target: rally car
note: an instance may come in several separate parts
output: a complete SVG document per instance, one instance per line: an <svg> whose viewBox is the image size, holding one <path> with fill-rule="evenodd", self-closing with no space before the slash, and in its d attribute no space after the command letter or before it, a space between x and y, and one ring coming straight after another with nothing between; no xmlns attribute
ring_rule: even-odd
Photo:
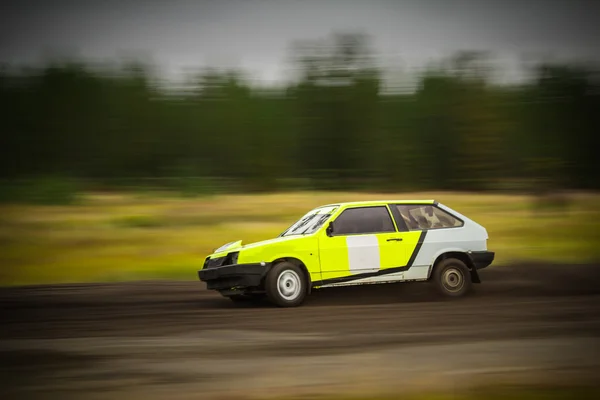
<svg viewBox="0 0 600 400"><path fill-rule="evenodd" d="M484 227L456 211L434 200L404 200L400 201L375 201L329 204L313 209L274 239L243 245L241 240L225 244L206 257L203 267L198 272L199 279L206 283L208 289L217 291L236 302L266 297L274 304L283 307L300 306L313 288L325 288L330 286L419 281L431 281L442 294L454 297L462 296L469 292L473 283L481 283L477 271L490 265L495 254L487 249L488 234Z"/></svg>

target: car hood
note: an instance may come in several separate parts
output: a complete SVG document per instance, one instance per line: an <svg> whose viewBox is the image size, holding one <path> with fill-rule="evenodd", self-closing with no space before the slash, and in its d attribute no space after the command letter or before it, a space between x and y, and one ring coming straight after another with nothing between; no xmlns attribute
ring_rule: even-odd
<svg viewBox="0 0 600 400"><path fill-rule="evenodd" d="M242 245L242 240L230 242L220 247L213 252L218 253L228 251L240 250L248 248L254 248L273 244L297 239L303 237L302 235L297 235L293 236L279 237L275 238L251 243L244 245Z"/></svg>

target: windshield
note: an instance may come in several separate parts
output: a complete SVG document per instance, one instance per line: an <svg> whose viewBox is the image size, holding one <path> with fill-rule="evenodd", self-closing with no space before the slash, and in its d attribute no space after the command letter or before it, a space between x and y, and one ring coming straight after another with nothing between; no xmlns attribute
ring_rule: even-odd
<svg viewBox="0 0 600 400"><path fill-rule="evenodd" d="M337 208L339 206L331 206L327 207L323 207L312 210L301 218L281 234L279 236L285 236L307 234L311 234L320 228Z"/></svg>

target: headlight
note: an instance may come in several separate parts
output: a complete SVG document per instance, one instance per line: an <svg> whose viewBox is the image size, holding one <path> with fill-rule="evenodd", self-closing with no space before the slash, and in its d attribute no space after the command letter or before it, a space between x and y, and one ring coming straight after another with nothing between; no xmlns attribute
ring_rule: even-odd
<svg viewBox="0 0 600 400"><path fill-rule="evenodd" d="M232 252L228 254L227 259L228 259L226 263L228 265L230 265L237 264L238 260L239 252Z"/></svg>

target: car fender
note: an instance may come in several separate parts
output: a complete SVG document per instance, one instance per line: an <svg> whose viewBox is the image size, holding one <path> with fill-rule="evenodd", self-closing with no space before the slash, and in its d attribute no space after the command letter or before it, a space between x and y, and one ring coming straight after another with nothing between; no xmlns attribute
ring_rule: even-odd
<svg viewBox="0 0 600 400"><path fill-rule="evenodd" d="M433 269L434 264L438 258L442 255L446 253L462 253L467 254L467 253L463 248L457 247L446 247L438 250L434 253L432 255L430 259L429 260L429 269L427 279L431 276Z"/></svg>
<svg viewBox="0 0 600 400"><path fill-rule="evenodd" d="M486 235L482 235L480 230L476 228L470 230L468 225L458 228L454 228L424 231L424 236L422 239L420 248L411 267L423 267L427 266L427 279L430 276L433 264L439 256L445 253L452 252L468 253L470 251L477 251L486 250Z"/></svg>
<svg viewBox="0 0 600 400"><path fill-rule="evenodd" d="M295 259L299 261L304 267L308 273L309 281L318 280L320 279L320 267L317 250L305 250L307 251L291 252L289 251L285 252L275 253L275 255L270 256L269 260L273 265L275 261L282 259Z"/></svg>
<svg viewBox="0 0 600 400"><path fill-rule="evenodd" d="M288 240L272 242L264 245L243 247L240 253L240 262L259 263L265 262L270 264L279 259L293 258L299 260L304 265L308 272L311 280L320 280L320 269L318 247L318 242L315 236L302 236Z"/></svg>

